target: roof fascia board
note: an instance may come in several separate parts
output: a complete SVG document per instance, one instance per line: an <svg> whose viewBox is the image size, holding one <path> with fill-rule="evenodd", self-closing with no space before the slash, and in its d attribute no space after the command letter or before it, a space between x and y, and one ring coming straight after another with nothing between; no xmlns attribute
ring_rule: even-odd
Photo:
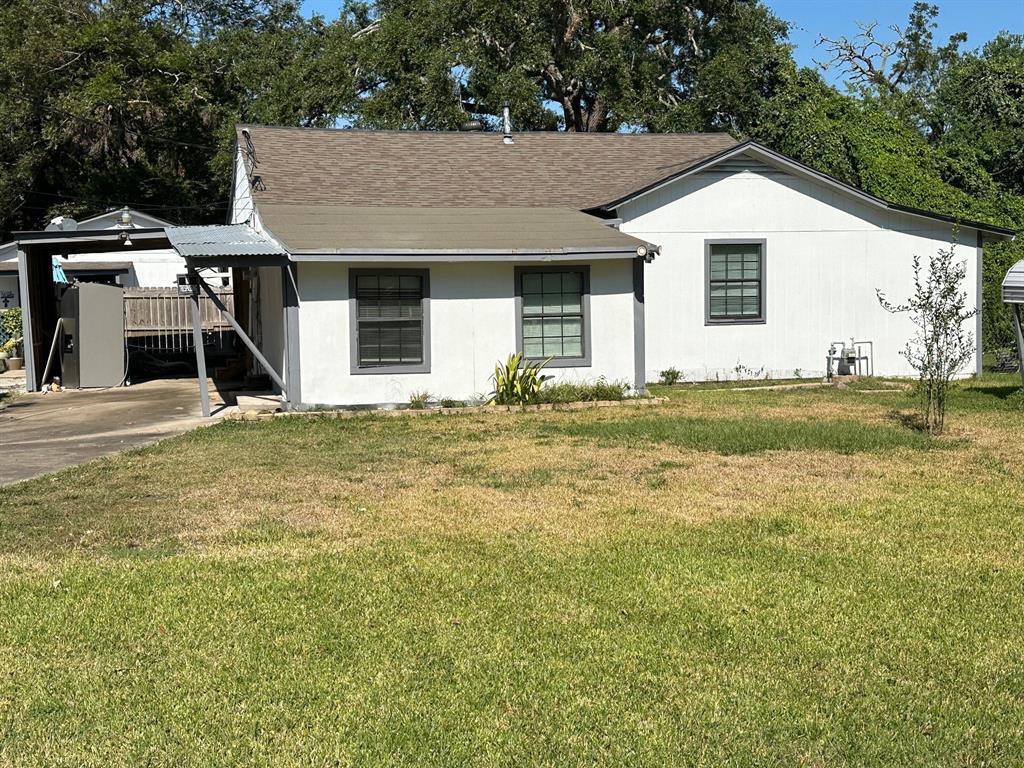
<svg viewBox="0 0 1024 768"><path fill-rule="evenodd" d="M678 173L628 195L600 206L602 210L614 210L626 202L630 202L684 178L706 170L719 163L741 154L748 153L782 166L795 175L808 177L843 192L877 208L931 221L942 221L1012 239L1016 236L1013 230L988 224L933 213L888 202L753 141L748 140L713 156L705 159Z"/></svg>
<svg viewBox="0 0 1024 768"><path fill-rule="evenodd" d="M286 266L289 260L285 254L271 255L264 254L256 255L225 255L199 256L190 255L182 257L188 265L198 268L221 267L236 267L241 268L271 266Z"/></svg>
<svg viewBox="0 0 1024 768"><path fill-rule="evenodd" d="M15 243L44 244L57 244L76 241L93 241L100 242L121 240L127 235L134 240L159 240L166 239L164 227L156 228L110 230L106 229L94 230L76 230L64 232L42 231L15 232Z"/></svg>
<svg viewBox="0 0 1024 768"><path fill-rule="evenodd" d="M1012 238L1015 234L1012 230L992 225L935 213L889 202L866 192L757 143L752 142L747 151L783 166L795 174L808 177L856 197L878 208L931 221L940 221L953 224L958 224L962 227L991 233Z"/></svg>
<svg viewBox="0 0 1024 768"><path fill-rule="evenodd" d="M291 251L290 259L296 262L310 261L339 262L359 261L364 262L399 262L432 260L446 262L545 262L637 258L636 249L608 248L591 248L579 250L518 250L468 249L437 250L433 249L409 249L367 250L361 249L302 251Z"/></svg>

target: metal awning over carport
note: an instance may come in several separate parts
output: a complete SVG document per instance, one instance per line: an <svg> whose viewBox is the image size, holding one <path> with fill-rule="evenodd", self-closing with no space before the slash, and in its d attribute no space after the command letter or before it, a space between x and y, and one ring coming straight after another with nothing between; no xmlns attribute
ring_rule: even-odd
<svg viewBox="0 0 1024 768"><path fill-rule="evenodd" d="M1013 314L1022 382L1024 386L1024 336L1022 314L1022 305L1024 305L1024 259L1011 266L1002 283L1002 298L1004 303L1010 304Z"/></svg>
<svg viewBox="0 0 1024 768"><path fill-rule="evenodd" d="M259 266L282 265L288 262L288 251L277 241L245 224L168 227L165 231L172 247L188 262L201 266L208 262L215 262L214 266Z"/></svg>
<svg viewBox="0 0 1024 768"><path fill-rule="evenodd" d="M197 371L203 416L211 414L199 306L200 291L205 292L251 353L289 402L298 402L298 302L294 271L288 260L288 252L275 240L245 224L165 228L170 245L186 260L188 283L191 288L193 332L195 343ZM278 372L248 335L243 327L205 282L200 273L206 267L280 267L284 273L282 277L285 335L285 371Z"/></svg>

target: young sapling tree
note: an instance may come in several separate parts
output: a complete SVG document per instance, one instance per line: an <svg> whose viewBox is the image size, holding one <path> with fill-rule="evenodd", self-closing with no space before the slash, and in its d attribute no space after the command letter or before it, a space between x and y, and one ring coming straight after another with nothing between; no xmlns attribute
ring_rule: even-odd
<svg viewBox="0 0 1024 768"><path fill-rule="evenodd" d="M966 275L966 262L955 259L956 242L947 249L940 249L929 257L926 265L918 254L913 259L914 293L904 304L892 303L881 290L876 290L881 305L889 312L908 315L915 326L915 331L902 353L917 373L924 424L930 434L940 434L944 428L947 399L955 376L962 371L976 353L974 335L964 327L979 311L969 306L967 293L963 288Z"/></svg>

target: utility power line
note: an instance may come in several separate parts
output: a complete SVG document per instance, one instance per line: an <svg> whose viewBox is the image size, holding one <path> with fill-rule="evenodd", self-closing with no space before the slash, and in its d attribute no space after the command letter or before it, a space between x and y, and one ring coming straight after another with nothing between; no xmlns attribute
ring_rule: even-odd
<svg viewBox="0 0 1024 768"><path fill-rule="evenodd" d="M120 130L142 139L188 148L220 151L221 146L203 144L183 141L129 128L123 125L119 125ZM70 119L107 128L112 126L99 120L82 116L44 104L35 104L19 96L12 97L24 104L37 107L49 113L63 116Z"/></svg>

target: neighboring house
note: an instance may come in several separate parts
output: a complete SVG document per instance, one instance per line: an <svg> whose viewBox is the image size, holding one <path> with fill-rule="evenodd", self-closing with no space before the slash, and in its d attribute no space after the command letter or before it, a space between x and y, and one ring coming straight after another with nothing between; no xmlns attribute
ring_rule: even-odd
<svg viewBox="0 0 1024 768"><path fill-rule="evenodd" d="M171 248L156 249L140 249L128 255L121 253L112 257L111 253L74 254L59 259L67 277L88 282L99 282L126 287L174 287L177 275L185 271L185 261ZM79 221L63 217L54 220L46 229L52 231L139 229L173 226L169 222L133 209L117 209ZM21 305L18 278L17 250L14 242L0 245L0 307Z"/></svg>
<svg viewBox="0 0 1024 768"><path fill-rule="evenodd" d="M982 239L1012 237L1009 230L891 205L752 142L738 142L725 134L440 133L299 129L240 127L230 221L249 225L278 243L286 262L252 270L257 280L250 326L257 343L287 383L292 406L407 402L414 391L461 399L488 391L494 363L517 349L535 360L551 358L548 371L563 380L627 380L639 389L672 366L692 380L754 376L822 376L831 343L851 339L866 342L877 374L904 375L912 373L900 352L914 331L907 317L890 315L878 304L877 289L900 301L912 292L912 259L957 241L972 301L979 296ZM216 259L216 248L195 264L237 266L245 260ZM966 373L981 370L981 347Z"/></svg>

